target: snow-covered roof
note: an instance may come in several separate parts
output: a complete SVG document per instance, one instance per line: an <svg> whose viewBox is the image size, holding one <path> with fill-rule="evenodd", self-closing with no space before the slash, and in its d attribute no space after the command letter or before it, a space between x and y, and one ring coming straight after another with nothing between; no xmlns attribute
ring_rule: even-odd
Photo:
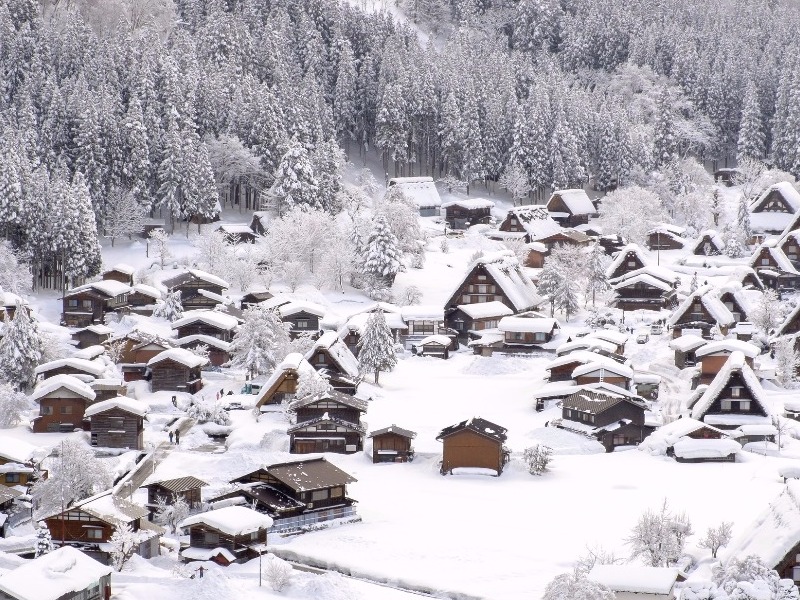
<svg viewBox="0 0 800 600"><path fill-rule="evenodd" d="M207 272L196 269L189 269L188 272L195 277L199 279L223 288L226 289L230 287L229 283L221 278Z"/></svg>
<svg viewBox="0 0 800 600"><path fill-rule="evenodd" d="M733 437L738 437L743 435L748 436L772 436L777 435L778 432L776 427L771 423L767 424L765 423L759 424L756 423L752 424L744 424L737 428L733 433Z"/></svg>
<svg viewBox="0 0 800 600"><path fill-rule="evenodd" d="M655 233L668 234L672 236L676 236L680 237L686 232L686 228L675 225L666 223L660 223L646 233L649 235Z"/></svg>
<svg viewBox="0 0 800 600"><path fill-rule="evenodd" d="M760 354L760 349L752 344L747 342L734 339L724 339L709 342L695 352L697 357L701 357L713 354L722 353L731 354L736 351L740 351L748 358L754 358Z"/></svg>
<svg viewBox="0 0 800 600"><path fill-rule="evenodd" d="M438 305L417 305L411 306L402 307L401 312L401 316L405 322L412 321L426 320L435 321L443 321L444 317L444 311L442 307Z"/></svg>
<svg viewBox="0 0 800 600"><path fill-rule="evenodd" d="M131 523L148 515L148 511L143 507L113 494L110 489L72 505L71 509L77 508L99 519L116 526Z"/></svg>
<svg viewBox="0 0 800 600"><path fill-rule="evenodd" d="M324 307L315 303L303 301L295 301L293 300L278 307L278 312L282 319L303 312L314 315L318 317L325 317L326 311Z"/></svg>
<svg viewBox="0 0 800 600"><path fill-rule="evenodd" d="M92 558L71 546L63 546L27 562L0 576L0 591L12 598L20 600L58 600L96 585L100 579L112 573L112 568Z"/></svg>
<svg viewBox="0 0 800 600"><path fill-rule="evenodd" d="M203 344L226 352L230 350L231 343L208 335L196 334L176 339L175 342L178 347L194 346L196 344Z"/></svg>
<svg viewBox="0 0 800 600"><path fill-rule="evenodd" d="M190 560L205 561L210 560L220 555L230 563L236 562L236 556L226 548L218 547L212 549L189 547L180 551L180 556ZM244 497L240 499L244 502Z"/></svg>
<svg viewBox="0 0 800 600"><path fill-rule="evenodd" d="M750 209L754 213L760 210L769 195L774 192L779 193L787 203L792 213L797 213L800 209L800 192L790 182L782 181L771 185L762 192L753 202Z"/></svg>
<svg viewBox="0 0 800 600"><path fill-rule="evenodd" d="M191 516L182 521L178 526L182 529L192 525L201 524L205 525L227 535L234 536L240 536L255 532L262 529L267 529L273 525L273 519L248 507L238 506L229 506Z"/></svg>
<svg viewBox="0 0 800 600"><path fill-rule="evenodd" d="M595 351L600 350L610 353L615 353L619 345L608 341L596 338L588 338L584 337L573 341L564 343L556 348L556 353L559 357L579 350Z"/></svg>
<svg viewBox="0 0 800 600"><path fill-rule="evenodd" d="M520 225L530 237L531 241L534 241L551 236L562 230L561 226L554 220L545 206L540 206L531 205L513 208L508 212L507 219L514 215Z"/></svg>
<svg viewBox="0 0 800 600"><path fill-rule="evenodd" d="M441 199L432 177L397 177L389 179L389 187L396 186L402 191L404 196L413 202L420 208L426 208L439 207L441 204Z"/></svg>
<svg viewBox="0 0 800 600"><path fill-rule="evenodd" d="M733 439L695 439L686 437L674 443L673 446L675 456L686 459L702 459L723 458L738 453L741 449L741 445Z"/></svg>
<svg viewBox="0 0 800 600"><path fill-rule="evenodd" d="M83 285L72 289L65 293L65 298L79 292L91 289L95 290L109 297L116 297L130 292L132 288L127 284L113 280L102 280Z"/></svg>
<svg viewBox="0 0 800 600"><path fill-rule="evenodd" d="M88 331L100 335L111 334L114 330L107 326L102 324L97 324L93 325L90 325L78 331Z"/></svg>
<svg viewBox="0 0 800 600"><path fill-rule="evenodd" d="M574 363L585 364L591 363L612 364L618 364L615 360L593 352L584 350L578 350L573 352L559 356L546 365L545 370L549 370Z"/></svg>
<svg viewBox="0 0 800 600"><path fill-rule="evenodd" d="M588 575L588 579L605 586L614 592L622 592L633 593L667 595L671 592L678 577L678 569L671 567L654 567L625 564L626 565L595 565Z"/></svg>
<svg viewBox="0 0 800 600"><path fill-rule="evenodd" d="M673 271L665 267L657 265L644 265L646 266L625 273L608 281L612 285L617 285L630 279L642 275L648 275L663 282L673 285L680 280L679 276Z"/></svg>
<svg viewBox="0 0 800 600"><path fill-rule="evenodd" d="M95 392L85 383L72 375L68 375L60 374L42 381L37 385L30 397L34 401L38 400L62 388L64 388L88 400L93 400L95 397Z"/></svg>
<svg viewBox="0 0 800 600"><path fill-rule="evenodd" d="M501 318L498 324L498 328L503 332L549 333L555 329L560 327L557 320L553 318L545 317L510 316Z"/></svg>
<svg viewBox="0 0 800 600"><path fill-rule="evenodd" d="M136 269L132 266L125 263L115 263L108 271L115 271L131 276L135 273Z"/></svg>
<svg viewBox="0 0 800 600"><path fill-rule="evenodd" d="M5 436L0 436L0 458L17 463L25 463L32 459L37 451L37 447L20 440L15 439Z"/></svg>
<svg viewBox="0 0 800 600"><path fill-rule="evenodd" d="M253 235L253 231L249 225L235 224L221 224L217 229L222 231L225 233L233 235Z"/></svg>
<svg viewBox="0 0 800 600"><path fill-rule="evenodd" d="M705 340L699 336L692 334L684 334L670 341L669 346L674 350L682 352L687 352L698 349L707 343L707 340Z"/></svg>
<svg viewBox="0 0 800 600"><path fill-rule="evenodd" d="M139 283L133 286L133 292L142 294L143 295L151 297L157 300L161 298L161 292L154 287L144 284Z"/></svg>
<svg viewBox="0 0 800 600"><path fill-rule="evenodd" d="M783 272L790 274L800 274L800 271L797 270L781 248L776 247L764 243L755 251L751 260L751 266L756 267L760 266L762 251L766 250L779 269ZM761 269L759 273L766 273L766 269ZM778 213L766 213L769 214L780 214Z"/></svg>
<svg viewBox="0 0 800 600"><path fill-rule="evenodd" d="M648 265L649 260L640 246L634 243L630 243L618 251L605 271L609 277L618 269L627 258L629 253L633 253L640 261L644 267Z"/></svg>
<svg viewBox="0 0 800 600"><path fill-rule="evenodd" d="M514 311L499 301L493 301L489 302L460 305L456 307L472 319L482 319L496 317L502 317L512 315Z"/></svg>
<svg viewBox="0 0 800 600"><path fill-rule="evenodd" d="M656 441L663 442L666 447L671 446L681 439L691 434L700 429L709 429L715 432L723 438L728 438L729 436L726 432L692 418L684 417L663 425L650 435L647 441Z"/></svg>
<svg viewBox="0 0 800 600"><path fill-rule="evenodd" d="M70 369L98 377L104 373L106 366L97 362L75 357L69 357L67 358L59 359L42 364L36 367L35 372L37 375L47 373L54 370L66 367Z"/></svg>
<svg viewBox="0 0 800 600"><path fill-rule="evenodd" d="M691 310L695 302L699 299L701 303L711 317L721 326L729 326L735 323L735 319L733 315L723 302L720 301L717 295L719 290L708 285L697 289L684 300L672 314L668 320L669 325L674 325L679 322L683 315Z"/></svg>
<svg viewBox="0 0 800 600"><path fill-rule="evenodd" d="M560 197L572 215L592 215L597 213L597 211L586 193L583 189L567 189L563 190L555 190L545 206L550 210L550 205L556 197Z"/></svg>
<svg viewBox="0 0 800 600"><path fill-rule="evenodd" d="M239 323L238 319L232 316L219 311L205 310L197 310L184 313L183 317L171 323L172 329L176 329L199 321L225 331L233 330Z"/></svg>
<svg viewBox="0 0 800 600"><path fill-rule="evenodd" d="M542 299L538 294L532 281L523 271L515 255L510 251L504 251L495 254L482 257L476 261L484 266L489 276L493 278L511 303L516 311L521 311L535 307L542 303Z"/></svg>
<svg viewBox="0 0 800 600"><path fill-rule="evenodd" d="M702 250L701 245L707 241L712 244L714 250L718 252L722 252L726 246L721 236L716 230L710 229L706 229L701 231L696 242L693 247L693 251Z"/></svg>
<svg viewBox="0 0 800 600"><path fill-rule="evenodd" d="M440 345L440 346L449 347L451 343L451 339L447 336L443 335L430 335L417 342L417 345L422 346L429 344Z"/></svg>
<svg viewBox="0 0 800 600"><path fill-rule="evenodd" d="M640 274L633 277L623 279L622 281L612 285L612 289L616 290L632 286L638 283L644 284L666 292L672 291L673 287L669 284L648 274Z"/></svg>
<svg viewBox="0 0 800 600"><path fill-rule="evenodd" d="M767 404L763 389L751 367L745 362L745 355L740 351L734 351L708 386L703 394L692 407L691 416L696 419L716 424L724 424L708 419L706 413L728 383L733 373L740 373L744 384L748 389L754 401L759 404L766 415L770 415L770 410ZM737 417L748 415L714 415L714 418L718 417L736 416L735 422L740 424L741 420ZM764 417L759 417L756 422L761 422Z"/></svg>
<svg viewBox="0 0 800 600"><path fill-rule="evenodd" d="M24 305L28 303L16 294L9 292L4 292L0 287L0 303L3 307L8 308L15 307L17 304Z"/></svg>
<svg viewBox="0 0 800 600"><path fill-rule="evenodd" d="M588 363L575 368L572 373L572 379L582 376L590 374L598 371L603 377L607 372L613 375L620 376L629 379L633 377L634 372L630 367L614 362L606 362L597 361Z"/></svg>
<svg viewBox="0 0 800 600"><path fill-rule="evenodd" d="M770 568L775 568L800 541L800 481L789 480L781 492L756 518L752 523L742 529L729 545L720 552L724 563L733 559L753 555L757 556Z"/></svg>
<svg viewBox="0 0 800 600"><path fill-rule="evenodd" d="M629 334L621 332L617 330L605 329L600 329L591 332L585 336L585 339L600 339L619 346L625 345L629 338Z"/></svg>
<svg viewBox="0 0 800 600"><path fill-rule="evenodd" d="M307 361L319 350L326 350L331 358L335 361L340 369L346 374L352 377L358 377L359 373L358 361L343 341L339 337L337 331L327 331L317 340L309 351L304 355Z"/></svg>
<svg viewBox="0 0 800 600"><path fill-rule="evenodd" d="M783 231L795 222L795 213L775 212L768 212L751 212L750 219L751 230L755 232L772 233L777 233Z"/></svg>
<svg viewBox="0 0 800 600"><path fill-rule="evenodd" d="M171 360L181 364L189 368L194 368L202 366L208 363L208 359L197 355L183 348L171 348L161 352L149 360L147 364L149 366L159 363L165 360Z"/></svg>
<svg viewBox="0 0 800 600"><path fill-rule="evenodd" d="M84 415L88 417L113 409L118 409L140 416L144 416L147 412L147 405L139 401L132 398L118 396L110 399L93 404L86 409Z"/></svg>
<svg viewBox="0 0 800 600"><path fill-rule="evenodd" d="M785 318L775 333L776 337L786 334L786 329L791 325L794 320L798 318L798 313L800 313L800 303L798 303Z"/></svg>
<svg viewBox="0 0 800 600"><path fill-rule="evenodd" d="M457 199L442 203L440 208L447 208L453 206L458 206L469 210L485 208L493 208L496 204L488 199L480 198L470 198L468 199Z"/></svg>

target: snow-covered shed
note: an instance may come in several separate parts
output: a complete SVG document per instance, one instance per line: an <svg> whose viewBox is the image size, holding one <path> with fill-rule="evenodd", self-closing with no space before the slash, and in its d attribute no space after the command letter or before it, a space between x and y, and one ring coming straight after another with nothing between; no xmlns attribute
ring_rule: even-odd
<svg viewBox="0 0 800 600"><path fill-rule="evenodd" d="M226 240L231 244L248 243L255 243L256 235L249 225L237 224L221 224L216 230L224 235Z"/></svg>
<svg viewBox="0 0 800 600"><path fill-rule="evenodd" d="M597 215L597 210L595 206L588 196L585 190L581 189L565 189L554 191L546 204L546 208L550 213L553 219L564 227L573 227L588 223L589 217Z"/></svg>
<svg viewBox="0 0 800 600"><path fill-rule="evenodd" d="M145 404L132 398L124 397L117 397L92 404L85 411L84 416L90 421L91 445L109 448L127 448L137 450L143 449L143 423L147 408Z"/></svg>
<svg viewBox="0 0 800 600"><path fill-rule="evenodd" d="M183 348L171 348L161 352L149 360L147 364L152 373L151 384L152 392L163 391L178 391L193 394L199 391L203 386L201 368L208 363L208 359L197 355Z"/></svg>
<svg viewBox="0 0 800 600"><path fill-rule="evenodd" d="M0 598L10 600L80 600L106 598L111 598L111 578L112 568L99 562L77 549L70 546L63 546L27 562L0 576Z"/></svg>
<svg viewBox="0 0 800 600"><path fill-rule="evenodd" d="M295 337L301 334L313 334L315 337L320 335L321 326L320 322L324 317L326 313L326 309L322 306L312 302L293 300L280 304L277 309L282 321L290 324L290 334Z"/></svg>
<svg viewBox="0 0 800 600"><path fill-rule="evenodd" d="M95 324L78 330L73 333L71 337L77 344L77 348L81 349L105 343L110 337L114 330L103 324Z"/></svg>
<svg viewBox="0 0 800 600"><path fill-rule="evenodd" d="M654 432L640 445L639 449L653 455L661 455L674 456L678 462L734 462L736 455L741 449L741 445L731 438L729 434L715 427L689 417L682 417L661 426Z"/></svg>
<svg viewBox="0 0 800 600"><path fill-rule="evenodd" d="M160 500L171 506L179 498L183 499L189 506L194 508L201 506L201 489L209 483L190 475L186 475L181 477L163 478L164 477L148 478L142 486L148 490L148 508L153 512L157 507Z"/></svg>
<svg viewBox="0 0 800 600"><path fill-rule="evenodd" d="M267 405L279 404L289 401L294 398L300 377L315 379L320 386L324 383L324 379L300 353L290 353L276 367L268 379L261 387L256 400L256 406L261 408Z"/></svg>
<svg viewBox="0 0 800 600"><path fill-rule="evenodd" d="M13 318L18 305L27 307L27 302L16 294L9 292L5 292L0 286L0 322L3 322L7 318Z"/></svg>
<svg viewBox="0 0 800 600"><path fill-rule="evenodd" d="M21 440L14 439L7 437L0 437L0 486L26 486L34 481L37 471L34 467L37 457L40 453L38 448Z"/></svg>
<svg viewBox="0 0 800 600"><path fill-rule="evenodd" d="M245 506L228 506L188 517L179 524L180 529L189 529L190 546L181 551L181 558L186 562L198 560L211 560L223 566L236 562L244 562L258 556L267 543L267 530L273 525L273 518Z"/></svg>
<svg viewBox="0 0 800 600"><path fill-rule="evenodd" d="M102 273L102 280L111 280L120 282L128 286L134 286L134 279L135 269L133 266L123 263L118 263Z"/></svg>
<svg viewBox="0 0 800 600"><path fill-rule="evenodd" d="M744 354L740 351L734 351L700 397L690 406L692 418L725 430L749 424L771 424L771 413L762 387L751 367L746 363Z"/></svg>
<svg viewBox="0 0 800 600"><path fill-rule="evenodd" d="M416 437L417 433L392 424L390 426L371 431L368 437L372 439L372 455L373 463L392 462L408 462L414 459L414 450L412 446L412 440Z"/></svg>
<svg viewBox="0 0 800 600"><path fill-rule="evenodd" d="M510 452L504 445L507 429L479 417L474 417L442 429L435 439L443 442L443 458L441 466L441 473L452 473L458 469L470 469L493 470L499 476L509 459Z"/></svg>
<svg viewBox="0 0 800 600"><path fill-rule="evenodd" d="M624 389L629 389L635 372L628 366L614 362L597 360L599 361L588 363L575 368L572 373L572 378L579 385L592 383L605 382L618 386Z"/></svg>
<svg viewBox="0 0 800 600"><path fill-rule="evenodd" d="M311 366L327 378L335 390L352 395L356 392L360 379L358 361L339 336L336 331L328 331L323 334L306 354L305 358Z"/></svg>
<svg viewBox="0 0 800 600"><path fill-rule="evenodd" d="M127 297L131 290L130 286L115 280L102 280L74 288L65 292L62 301L62 323L71 327L86 327L92 324L103 322L105 315L127 305Z"/></svg>
<svg viewBox="0 0 800 600"><path fill-rule="evenodd" d="M432 177L423 177L397 177L389 179L388 187L398 187L402 192L404 196L410 200L418 207L420 216L437 216L442 203L439 194Z"/></svg>
<svg viewBox="0 0 800 600"><path fill-rule="evenodd" d="M72 357L68 357L47 362L40 365L35 368L35 374L39 377L44 380L51 378L58 375L71 375L88 382L94 379L102 377L107 368L106 365L98 361L89 360Z"/></svg>
<svg viewBox="0 0 800 600"><path fill-rule="evenodd" d="M556 319L542 316L540 313L530 312L501 318L498 324L498 329L504 334L504 345L508 347L539 347L552 341L562 328Z"/></svg>
<svg viewBox="0 0 800 600"><path fill-rule="evenodd" d="M189 269L161 282L162 286L170 293L180 292L182 305L184 310L204 309L212 309L219 302L211 297L200 294L200 290L204 290L220 296L230 287L229 283L221 278L209 273L196 269Z"/></svg>
<svg viewBox="0 0 800 600"><path fill-rule="evenodd" d="M95 399L96 395L89 385L74 376L61 374L54 376L40 382L29 397L39 405L39 414L33 421L33 429L34 433L55 432L70 432L75 429L83 429L84 412L88 405Z"/></svg>
<svg viewBox="0 0 800 600"><path fill-rule="evenodd" d="M671 340L669 344L670 348L674 350L675 354L675 365L681 369L693 366L697 363L696 351L708 342L701 337L693 334L684 334Z"/></svg>
<svg viewBox="0 0 800 600"><path fill-rule="evenodd" d="M736 322L732 313L718 297L719 289L706 285L696 290L683 301L667 320L672 329L674 338L680 337L684 329L701 330L704 338L710 338L714 329L718 327L720 332L725 335L730 327Z"/></svg>
<svg viewBox="0 0 800 600"><path fill-rule="evenodd" d="M747 342L734 339L723 339L709 342L696 350L694 355L701 362L700 379L700 384L709 384L723 367L730 355L737 351L741 352L744 356L745 362L750 368L754 368L754 360L760 353L760 348Z"/></svg>
<svg viewBox="0 0 800 600"><path fill-rule="evenodd" d="M724 254L725 250L725 243L721 236L716 230L706 229L701 231L692 249L693 255L706 256L716 256Z"/></svg>
<svg viewBox="0 0 800 600"><path fill-rule="evenodd" d="M496 205L492 201L482 198L469 198L467 199L458 199L442 203L441 206L445 213L445 219L449 227L453 229L465 229L473 225L483 224L487 224L491 222L491 209Z"/></svg>
<svg viewBox="0 0 800 600"><path fill-rule="evenodd" d="M521 239L528 243L542 240L560 232L562 227L554 220L545 206L531 205L511 208L497 230L488 232L489 237L500 239Z"/></svg>
<svg viewBox="0 0 800 600"><path fill-rule="evenodd" d="M431 335L424 338L415 343L412 347L412 352L419 356L428 356L437 358L448 359L450 350L453 344L453 340L449 337L445 335Z"/></svg>
<svg viewBox="0 0 800 600"><path fill-rule="evenodd" d="M686 232L685 228L670 224L662 223L647 232L648 239L647 246L650 250L671 250L682 249L687 245L688 241L683 237Z"/></svg>
<svg viewBox="0 0 800 600"><path fill-rule="evenodd" d="M170 327L176 332L178 338L196 335L210 336L226 342L231 342L240 321L235 317L216 310L194 310L185 312L183 317L173 322Z"/></svg>
<svg viewBox="0 0 800 600"><path fill-rule="evenodd" d="M673 600L675 596L675 584L678 578L678 569L671 567L654 567L626 564L622 565L595 565L588 575L589 579L606 587L614 592L616 600Z"/></svg>
<svg viewBox="0 0 800 600"><path fill-rule="evenodd" d="M639 245L631 243L622 248L614 257L606 270L606 274L609 279L615 279L632 271L640 269L648 265L649 260L645 253Z"/></svg>

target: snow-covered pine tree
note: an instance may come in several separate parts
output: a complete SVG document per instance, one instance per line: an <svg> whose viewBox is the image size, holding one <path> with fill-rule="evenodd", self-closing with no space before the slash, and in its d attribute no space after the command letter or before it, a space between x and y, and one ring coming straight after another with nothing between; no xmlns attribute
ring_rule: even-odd
<svg viewBox="0 0 800 600"><path fill-rule="evenodd" d="M565 114L563 107L559 106L556 111L555 122L550 145L551 155L552 177L551 184L554 189L565 189L581 183L585 177L585 172L581 162L578 147L578 140Z"/></svg>
<svg viewBox="0 0 800 600"><path fill-rule="evenodd" d="M35 557L37 558L46 554L53 550L52 536L45 522L40 520L36 528L36 540Z"/></svg>
<svg viewBox="0 0 800 600"><path fill-rule="evenodd" d="M229 352L232 366L246 369L252 376L270 374L285 356L290 343L290 339L287 327L281 320L276 312L260 304L256 304L243 312L244 321L232 340Z"/></svg>
<svg viewBox="0 0 800 600"><path fill-rule="evenodd" d="M676 141L672 102L668 88L664 87L659 94L657 102L657 110L653 143L654 145L654 159L656 166L661 167L675 160L677 156L676 149Z"/></svg>
<svg viewBox="0 0 800 600"><path fill-rule="evenodd" d="M587 257L585 270L587 294L591 292L592 302L592 306L596 306L596 295L599 291L601 293L609 288L608 278L606 272L610 260L602 247L599 243L595 243L592 247L591 251Z"/></svg>
<svg viewBox="0 0 800 600"><path fill-rule="evenodd" d="M723 212L722 197L718 188L715 187L712 192L711 198L709 206L709 211L712 217L715 228L719 225L719 219Z"/></svg>
<svg viewBox="0 0 800 600"><path fill-rule="evenodd" d="M163 299L157 301L153 311L153 316L163 318L171 322L176 321L183 317L183 308L181 298L181 291L169 292Z"/></svg>
<svg viewBox="0 0 800 600"><path fill-rule="evenodd" d="M578 283L574 277L568 276L561 278L552 295L551 299L555 304L565 315L565 320L568 321L571 314L575 314L579 308L578 295Z"/></svg>
<svg viewBox="0 0 800 600"><path fill-rule="evenodd" d="M405 162L406 154L406 141L409 130L408 112L403 93L403 87L401 82L397 81L386 85L382 94L375 124L376 145L383 153L384 166L388 173L389 160L394 161L395 172L400 164Z"/></svg>
<svg viewBox="0 0 800 600"><path fill-rule="evenodd" d="M538 281L537 289L540 294L548 297L551 307L551 318L554 314L559 290L562 286L562 281L565 277L558 261L546 259Z"/></svg>
<svg viewBox="0 0 800 600"><path fill-rule="evenodd" d="M274 198L281 213L293 206L321 209L319 198L319 184L314 172L311 158L307 149L298 140L292 140L282 158L275 173L275 179L269 193Z"/></svg>
<svg viewBox="0 0 800 600"><path fill-rule="evenodd" d="M125 236L129 237L142 232L145 222L145 211L133 192L127 189L113 188L109 194L105 207L103 222L104 234L111 239L111 244L113 248L116 238Z"/></svg>
<svg viewBox="0 0 800 600"><path fill-rule="evenodd" d="M394 340L391 330L386 322L385 316L382 310L375 310L368 319L361 334L358 344L359 348L358 360L361 371L374 373L374 384L378 384L380 371L388 372L393 370L397 362L394 350Z"/></svg>
<svg viewBox="0 0 800 600"><path fill-rule="evenodd" d="M741 241L744 246L749 246L753 235L750 216L749 205L747 198L742 196L738 205L737 220L737 228L741 237Z"/></svg>
<svg viewBox="0 0 800 600"><path fill-rule="evenodd" d="M35 377L35 369L40 363L43 351L41 338L36 321L31 317L28 307L18 303L13 318L6 321L3 337L0 340L0 378L18 389L26 389L33 384Z"/></svg>
<svg viewBox="0 0 800 600"><path fill-rule="evenodd" d="M350 141L355 140L356 120L356 86L357 78L356 63L351 44L348 40L339 40L340 46L336 80L333 98L333 114L334 124L338 138L344 142L345 150L349 150Z"/></svg>
<svg viewBox="0 0 800 600"><path fill-rule="evenodd" d="M499 186L507 191L511 195L514 206L518 206L522 199L526 198L531 190L530 181L526 172L522 166L516 162L512 162L506 166L498 182Z"/></svg>
<svg viewBox="0 0 800 600"><path fill-rule="evenodd" d="M4 381L0 380L0 429L5 429L14 427L23 422L26 414L34 407L33 403L26 394L22 393L10 384Z"/></svg>
<svg viewBox="0 0 800 600"><path fill-rule="evenodd" d="M690 282L690 293L694 293L698 288L699 286L698 277L698 273L699 272L695 271Z"/></svg>
<svg viewBox="0 0 800 600"><path fill-rule="evenodd" d="M756 87L751 80L746 87L740 122L737 149L737 160L748 158L762 160L765 152L765 137L763 129L763 121Z"/></svg>
<svg viewBox="0 0 800 600"><path fill-rule="evenodd" d="M338 201L338 195L341 188L341 180L343 171L347 162L347 156L333 139L319 143L311 157L312 165L318 184L318 201L321 209L334 214L338 213L340 209Z"/></svg>
<svg viewBox="0 0 800 600"><path fill-rule="evenodd" d="M171 227L174 231L174 220L181 217L184 203L183 196L184 177L186 165L184 163L184 147L179 131L175 127L165 132L162 137L162 150L161 159L158 170L158 178L159 185L157 193L158 201L170 216Z"/></svg>
<svg viewBox="0 0 800 600"><path fill-rule="evenodd" d="M397 273L403 270L400 252L397 239L390 229L385 217L380 216L375 219L373 228L368 238L365 250L365 258L363 267L365 274L384 280L388 285L392 284Z"/></svg>

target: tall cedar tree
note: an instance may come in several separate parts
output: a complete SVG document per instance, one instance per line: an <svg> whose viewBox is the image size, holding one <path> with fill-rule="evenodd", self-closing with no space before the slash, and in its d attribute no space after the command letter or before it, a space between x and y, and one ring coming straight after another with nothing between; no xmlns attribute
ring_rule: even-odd
<svg viewBox="0 0 800 600"><path fill-rule="evenodd" d="M394 339L391 331L386 322L383 311L377 310L368 318L358 343L359 349L358 361L360 369L364 372L373 372L375 385L379 383L379 375L381 371L389 372L393 370L397 362L394 350Z"/></svg>
<svg viewBox="0 0 800 600"><path fill-rule="evenodd" d="M365 274L384 280L389 284L393 283L396 274L402 270L401 255L397 238L392 232L384 216L378 216L367 241L366 250L366 258L364 264Z"/></svg>
<svg viewBox="0 0 800 600"><path fill-rule="evenodd" d="M35 369L39 364L42 358L43 347L37 323L31 316L27 307L18 303L12 320L7 320L4 335L0 340L0 377L19 389L27 389L35 381Z"/></svg>
<svg viewBox="0 0 800 600"><path fill-rule="evenodd" d="M290 342L288 330L276 312L260 304L256 304L243 312L244 321L232 340L230 349L231 365L246 369L253 375L269 374L284 357L283 351L288 347Z"/></svg>

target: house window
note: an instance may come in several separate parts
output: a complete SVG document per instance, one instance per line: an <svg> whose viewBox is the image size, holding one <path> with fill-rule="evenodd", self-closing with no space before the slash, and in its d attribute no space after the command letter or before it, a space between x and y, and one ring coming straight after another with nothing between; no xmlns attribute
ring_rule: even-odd
<svg viewBox="0 0 800 600"><path fill-rule="evenodd" d="M330 497L333 498L338 498L343 497L344 493L344 489L342 486L338 486L330 489Z"/></svg>
<svg viewBox="0 0 800 600"><path fill-rule="evenodd" d="M250 533L250 541L257 541L258 539L258 531Z"/></svg>
<svg viewBox="0 0 800 600"><path fill-rule="evenodd" d="M731 411L732 409L732 401L730 400L722 400L721 403L721 407L722 411Z"/></svg>
<svg viewBox="0 0 800 600"><path fill-rule="evenodd" d="M478 285L477 288L477 293L482 294L486 294L488 291L488 285Z"/></svg>
<svg viewBox="0 0 800 600"><path fill-rule="evenodd" d="M309 320L307 319L298 319L296 322L296 328L299 329L308 329L309 327Z"/></svg>
<svg viewBox="0 0 800 600"><path fill-rule="evenodd" d="M329 493L327 489L317 490L313 491L311 497L312 501L316 501L328 499Z"/></svg>
<svg viewBox="0 0 800 600"><path fill-rule="evenodd" d="M735 386L737 387L731 387L731 396L735 398L736 398L740 397L741 393L741 387Z"/></svg>
<svg viewBox="0 0 800 600"><path fill-rule="evenodd" d="M68 307L71 308L77 308L79 304L77 299L69 299L68 302Z"/></svg>
<svg viewBox="0 0 800 600"><path fill-rule="evenodd" d="M60 413L63 414L72 414L72 406L66 405L68 406L61 406L60 409Z"/></svg>
<svg viewBox="0 0 800 600"><path fill-rule="evenodd" d="M565 418L571 418L572 416L572 411L569 409L565 409L564 414L565 414Z"/></svg>
<svg viewBox="0 0 800 600"><path fill-rule="evenodd" d="M536 332L534 335L534 340L538 342L541 342L546 341L546 333L544 332Z"/></svg>
<svg viewBox="0 0 800 600"><path fill-rule="evenodd" d="M6 473L5 476L5 482L8 483L15 483L15 484L20 482L20 474L18 473Z"/></svg>
<svg viewBox="0 0 800 600"><path fill-rule="evenodd" d="M628 260L630 261L627 261L627 267L630 268L635 268L636 264L636 262L632 260Z"/></svg>
<svg viewBox="0 0 800 600"><path fill-rule="evenodd" d="M769 258L762 258L760 262L761 265L764 266L768 266L770 265L770 261Z"/></svg>
<svg viewBox="0 0 800 600"><path fill-rule="evenodd" d="M742 411L750 411L751 406L751 402L749 400L739 401L739 410Z"/></svg>
<svg viewBox="0 0 800 600"><path fill-rule="evenodd" d="M210 545L212 544L215 545L219 543L219 534L214 532L204 532L204 543Z"/></svg>
<svg viewBox="0 0 800 600"><path fill-rule="evenodd" d="M471 303L470 296L466 294L464 295L462 295L462 302L463 304L467 304Z"/></svg>
<svg viewBox="0 0 800 600"><path fill-rule="evenodd" d="M124 427L124 417L109 417L109 424L110 428L119 430Z"/></svg>
<svg viewBox="0 0 800 600"><path fill-rule="evenodd" d="M87 538L93 540L101 540L103 537L103 532L102 528L95 528L91 527L86 529Z"/></svg>
<svg viewBox="0 0 800 600"><path fill-rule="evenodd" d="M83 308L92 308L92 300L83 300L82 303Z"/></svg>
<svg viewBox="0 0 800 600"><path fill-rule="evenodd" d="M40 414L43 415L52 415L53 413L53 408L52 406L48 406L42 405L40 408Z"/></svg>
<svg viewBox="0 0 800 600"><path fill-rule="evenodd" d="M326 362L326 358L324 354L318 354L316 357L316 363L319 364L325 364Z"/></svg>
<svg viewBox="0 0 800 600"><path fill-rule="evenodd" d="M463 331L464 327L464 321L460 319L454 322L454 328L458 331Z"/></svg>
<svg viewBox="0 0 800 600"><path fill-rule="evenodd" d="M524 334L521 332L513 332L513 339L516 340L523 340L524 338Z"/></svg>
<svg viewBox="0 0 800 600"><path fill-rule="evenodd" d="M480 281L484 281L487 279L486 275L480 274L479 274L477 278Z"/></svg>
<svg viewBox="0 0 800 600"><path fill-rule="evenodd" d="M335 424L326 423L328 424L322 423L324 424L321 424L317 425L316 430L319 431L329 431L337 429Z"/></svg>
<svg viewBox="0 0 800 600"><path fill-rule="evenodd" d="M483 323L483 328L489 329L490 328L497 328L498 326L498 321L496 320L488 320Z"/></svg>

